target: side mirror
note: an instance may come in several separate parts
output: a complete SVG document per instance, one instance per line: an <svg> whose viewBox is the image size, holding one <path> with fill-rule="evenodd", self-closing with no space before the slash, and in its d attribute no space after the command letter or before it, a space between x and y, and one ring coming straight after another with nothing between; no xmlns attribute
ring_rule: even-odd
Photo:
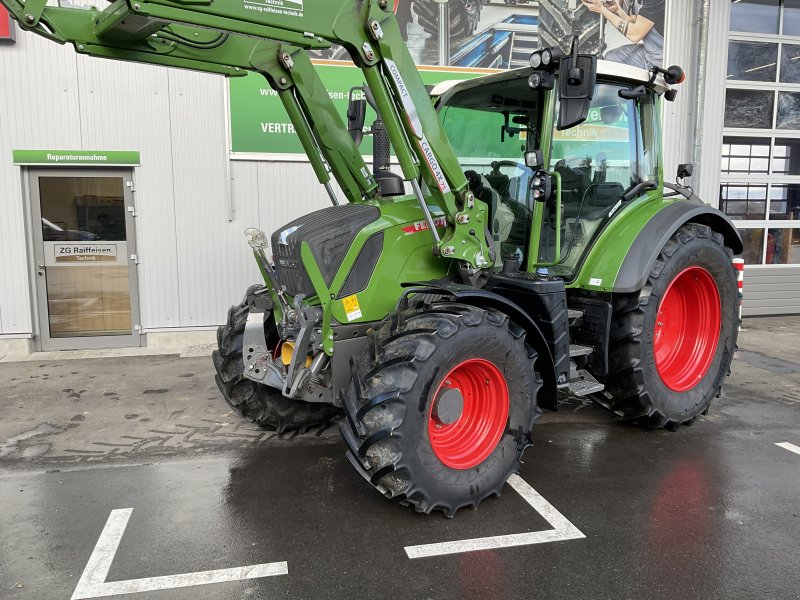
<svg viewBox="0 0 800 600"><path fill-rule="evenodd" d="M677 172L677 179L680 180L693 176L693 164L689 163L685 164L679 164Z"/></svg>
<svg viewBox="0 0 800 600"><path fill-rule="evenodd" d="M367 101L365 98L357 99L354 98L351 89L347 113L348 125L348 131L356 146L359 146L363 140Z"/></svg>
<svg viewBox="0 0 800 600"><path fill-rule="evenodd" d="M557 128L559 131L573 127L585 121L588 115L597 77L597 56L578 54L578 37L573 40L572 54L560 60L559 73L559 89L560 105Z"/></svg>

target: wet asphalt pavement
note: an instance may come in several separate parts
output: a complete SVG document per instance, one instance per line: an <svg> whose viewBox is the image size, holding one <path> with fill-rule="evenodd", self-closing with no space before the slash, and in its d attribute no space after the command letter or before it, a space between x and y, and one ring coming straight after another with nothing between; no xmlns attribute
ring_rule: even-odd
<svg viewBox="0 0 800 600"><path fill-rule="evenodd" d="M0 382L7 395L0 406L0 599L70 599L113 510L133 509L105 579L108 583L285 561L287 573L262 578L115 596L134 599L347 598L800 598L800 456L775 444L787 441L800 447L800 359L795 356L800 319L748 321L731 379L709 415L674 433L622 426L591 407L572 402L544 417L536 429L537 445L527 452L520 476L586 537L581 539L411 559L405 546L549 530L553 525L508 485L501 498L486 500L477 511L460 511L454 519L421 515L381 497L352 471L333 428L293 437L264 433L234 420L214 394L208 359L164 357L0 364Z"/></svg>

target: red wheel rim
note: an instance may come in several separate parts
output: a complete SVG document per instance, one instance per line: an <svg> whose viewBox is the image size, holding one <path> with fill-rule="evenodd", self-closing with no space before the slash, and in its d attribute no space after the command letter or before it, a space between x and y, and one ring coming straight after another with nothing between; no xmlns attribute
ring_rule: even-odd
<svg viewBox="0 0 800 600"><path fill-rule="evenodd" d="M460 363L447 373L433 395L429 412L428 427L429 438L433 451L441 462L450 468L465 470L480 464L492 453L505 431L509 410L509 400L508 387L504 376L494 364L484 359L470 359ZM457 390L463 399L463 408L457 419L449 423L444 423L438 414L436 404L444 392Z"/></svg>
<svg viewBox="0 0 800 600"><path fill-rule="evenodd" d="M670 284L660 303L655 327L654 346L656 368L664 384L673 391L684 392L696 386L709 370L717 348L721 326L721 311L720 296L716 283L710 273L701 267L689 267L678 274Z"/></svg>

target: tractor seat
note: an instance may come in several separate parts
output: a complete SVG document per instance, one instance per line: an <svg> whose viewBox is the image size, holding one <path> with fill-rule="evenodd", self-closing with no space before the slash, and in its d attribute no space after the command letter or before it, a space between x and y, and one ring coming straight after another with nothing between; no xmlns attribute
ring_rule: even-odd
<svg viewBox="0 0 800 600"><path fill-rule="evenodd" d="M554 171L560 175L561 181L561 198L565 217L575 217L580 210L580 206L588 187L591 185L591 175L590 168L582 166L572 167L568 166L565 161L561 160L555 166Z"/></svg>

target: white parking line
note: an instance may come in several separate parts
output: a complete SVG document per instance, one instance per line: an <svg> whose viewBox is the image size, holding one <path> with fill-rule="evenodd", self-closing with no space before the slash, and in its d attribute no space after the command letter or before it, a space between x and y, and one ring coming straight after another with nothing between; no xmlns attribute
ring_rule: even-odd
<svg viewBox="0 0 800 600"><path fill-rule="evenodd" d="M776 443L776 445L790 451L800 455L800 447L790 443L786 442L781 442L783 443Z"/></svg>
<svg viewBox="0 0 800 600"><path fill-rule="evenodd" d="M72 596L70 600L79 600L143 592L186 587L288 574L288 566L286 562L267 563L235 568L112 582L105 581L133 509L129 508L112 511Z"/></svg>
<svg viewBox="0 0 800 600"><path fill-rule="evenodd" d="M512 475L508 481L509 485L523 497L529 505L541 515L554 529L516 534L487 537L404 547L409 559L501 548L586 538L585 535L527 483L517 475Z"/></svg>

